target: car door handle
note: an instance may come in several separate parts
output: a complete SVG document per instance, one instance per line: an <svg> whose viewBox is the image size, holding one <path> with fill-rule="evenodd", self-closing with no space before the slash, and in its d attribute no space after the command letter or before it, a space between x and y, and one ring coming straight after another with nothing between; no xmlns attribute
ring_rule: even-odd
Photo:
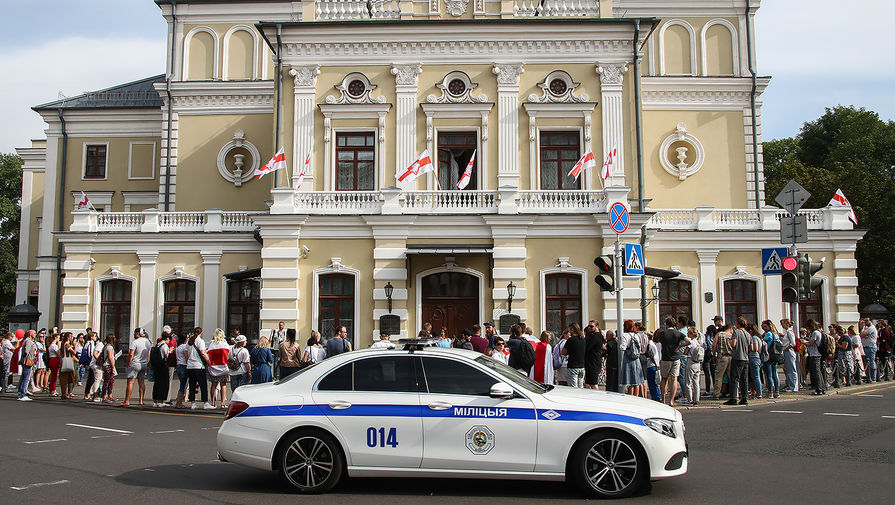
<svg viewBox="0 0 895 505"><path fill-rule="evenodd" d="M431 410L441 411L439 410L446 410L452 408L453 406L452 404L444 402L435 402L428 404L428 406Z"/></svg>
<svg viewBox="0 0 895 505"><path fill-rule="evenodd" d="M353 405L349 402L345 401L340 401L336 400L338 401L333 401L329 403L329 407L332 409L336 410L340 410L349 408Z"/></svg>

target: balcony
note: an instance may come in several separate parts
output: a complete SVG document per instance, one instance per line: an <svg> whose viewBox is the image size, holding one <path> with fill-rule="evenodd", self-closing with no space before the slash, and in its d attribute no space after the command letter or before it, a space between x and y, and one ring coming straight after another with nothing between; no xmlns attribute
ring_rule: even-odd
<svg viewBox="0 0 895 505"><path fill-rule="evenodd" d="M255 228L252 216L267 213L265 212L223 211L216 209L210 209L206 211L188 212L161 212L154 209L150 209L142 212L118 212L74 211L70 231L77 232L140 232L144 233L171 232L252 232Z"/></svg>
<svg viewBox="0 0 895 505"><path fill-rule="evenodd" d="M373 19L396 19L414 17L413 11L402 11L400 0L316 0L314 8L314 21L331 21ZM600 11L599 0L513 0L512 5L512 17L580 17L587 16L598 17ZM468 10L474 10L474 17L500 15L501 3L489 3L476 1L468 4L460 15ZM441 6L439 2L430 4L427 14L436 17L441 14ZM450 9L463 9L457 6L444 7L453 15L459 15Z"/></svg>
<svg viewBox="0 0 895 505"><path fill-rule="evenodd" d="M750 231L771 230L780 230L780 221L789 214L784 210L772 207L767 207L760 209L718 209L704 206L693 209L657 209L647 224L648 228L666 231L727 231L746 230ZM854 226L848 218L849 208L843 207L826 207L819 209L803 209L797 212L799 216L806 216L808 230L851 230Z"/></svg>

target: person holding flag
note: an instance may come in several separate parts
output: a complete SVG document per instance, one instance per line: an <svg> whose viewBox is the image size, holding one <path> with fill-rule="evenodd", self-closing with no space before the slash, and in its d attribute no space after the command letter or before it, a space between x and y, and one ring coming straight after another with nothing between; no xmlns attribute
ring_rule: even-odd
<svg viewBox="0 0 895 505"><path fill-rule="evenodd" d="M286 167L284 147L281 147L274 156L274 157L263 166L255 170L253 175L257 178L262 178L263 176Z"/></svg>
<svg viewBox="0 0 895 505"><path fill-rule="evenodd" d="M421 175L428 172L434 172L435 169L430 154L426 148L409 167L403 170L399 170L396 174L396 182L406 183L411 182Z"/></svg>
<svg viewBox="0 0 895 505"><path fill-rule="evenodd" d="M853 209L851 204L845 196L841 189L837 189L836 193L834 195L828 205L832 207L849 207L849 218L856 227L858 225L856 215Z"/></svg>

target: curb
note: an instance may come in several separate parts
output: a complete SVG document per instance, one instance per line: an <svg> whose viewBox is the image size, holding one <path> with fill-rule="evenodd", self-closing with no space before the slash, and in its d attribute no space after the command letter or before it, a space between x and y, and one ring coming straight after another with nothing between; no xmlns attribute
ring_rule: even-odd
<svg viewBox="0 0 895 505"><path fill-rule="evenodd" d="M32 401L37 403L65 405L85 408L104 409L109 409L119 411L140 411L158 413L173 414L195 416L209 416L222 417L226 414L227 409L217 408L213 410L200 409L192 410L188 408L184 409L179 409L171 407L153 407L150 405L137 405L133 404L123 407L118 403L111 404L105 403L96 403L79 398L68 400L64 400L57 397L51 397L43 395L39 396L32 395ZM17 397L13 394L8 393L0 394L0 400L17 401Z"/></svg>

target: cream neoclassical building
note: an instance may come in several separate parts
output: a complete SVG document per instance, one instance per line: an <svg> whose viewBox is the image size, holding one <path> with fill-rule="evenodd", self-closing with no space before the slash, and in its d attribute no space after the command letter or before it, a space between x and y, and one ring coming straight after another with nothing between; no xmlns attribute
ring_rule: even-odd
<svg viewBox="0 0 895 505"><path fill-rule="evenodd" d="M46 138L18 151L25 161L17 300L31 299L42 313L41 325L127 334L138 325L157 335L164 323L180 330L238 326L254 339L283 320L304 338L313 327L328 337L334 325L346 325L355 344L365 346L379 333L382 315L398 316L401 335L413 335L425 320L452 331L511 312L538 330L594 319L615 327L615 298L595 285L594 257L612 249L616 234L608 227L607 206L622 201L632 212L624 242L645 241L648 265L681 272L676 279L662 281L660 299L644 311L653 327L661 314L687 314L704 328L715 314L777 320L789 311L781 299L780 276L761 276L761 248L779 246L780 209L764 205L761 149L761 95L771 79L755 76L753 23L759 0L302 0L155 0L168 24L167 67L163 75L34 107L47 123ZM854 250L863 232L853 230L845 208L805 209L811 234L801 250L825 259L822 287L801 311L826 322L853 323L858 319ZM617 145L617 170L604 187L596 169L575 180L565 175L588 145L599 161ZM396 183L396 173L428 148L438 169L409 184ZM624 317L642 319L640 278L624 278ZM289 168L259 180L251 176L283 145ZM475 152L471 183L459 191L455 183ZM74 211L82 190L97 210ZM311 160L301 188L294 188L307 155Z"/></svg>

